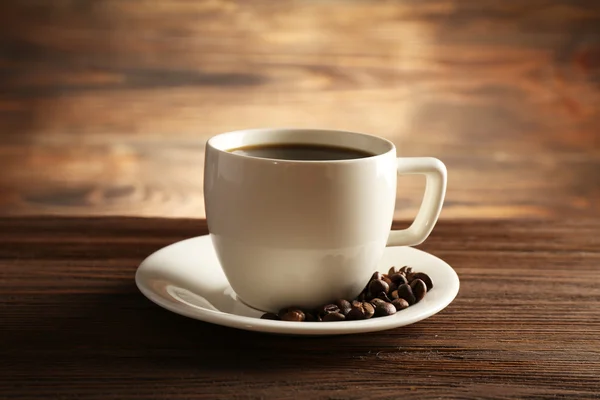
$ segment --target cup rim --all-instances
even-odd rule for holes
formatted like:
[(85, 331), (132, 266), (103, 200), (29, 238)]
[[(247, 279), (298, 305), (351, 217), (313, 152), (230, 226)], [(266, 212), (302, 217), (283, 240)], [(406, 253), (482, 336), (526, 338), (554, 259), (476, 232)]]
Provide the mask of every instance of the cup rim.
[[(394, 143), (389, 140), (379, 136), (353, 131), (323, 128), (305, 128), (284, 127), (280, 128), (255, 128), (230, 131), (217, 134), (209, 138), (206, 143), (207, 147), (233, 158), (253, 160), (259, 162), (297, 164), (343, 164), (363, 162), (369, 161), (386, 155), (396, 150)], [(233, 153), (229, 151), (235, 147), (224, 148), (218, 145), (218, 142), (229, 136), (234, 136), (248, 134), (268, 133), (269, 132), (275, 133), (278, 132), (284, 133), (301, 132), (313, 133), (338, 134), (357, 137), (374, 142), (379, 142), (379, 146), (386, 146), (385, 150), (376, 152), (372, 155), (365, 157), (349, 159), (334, 160), (293, 160), (259, 157)], [(359, 147), (347, 146), (343, 144), (338, 144), (350, 149), (365, 150)], [(312, 143), (308, 141), (305, 143)]]

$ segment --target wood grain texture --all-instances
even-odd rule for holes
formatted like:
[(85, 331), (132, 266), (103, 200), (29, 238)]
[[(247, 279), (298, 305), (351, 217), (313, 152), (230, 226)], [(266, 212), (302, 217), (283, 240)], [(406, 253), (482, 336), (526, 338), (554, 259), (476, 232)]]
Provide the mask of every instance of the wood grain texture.
[[(447, 202), (441, 218), (533, 218), (600, 215), (600, 22), (600, 3), (595, 0), (567, 0), (497, 1), (491, 0), (283, 1), (88, 0), (4, 0), (0, 6), (0, 213), (4, 215), (56, 214), (203, 217), (202, 166), (205, 139), (214, 134), (240, 128), (274, 126), (341, 128), (381, 135), (397, 144), (401, 156), (439, 156), (448, 166), (450, 174)], [(401, 179), (396, 217), (414, 217), (422, 192), (422, 181), (416, 178)]]
[(318, 338), (286, 337), (254, 333), (220, 327), (174, 315), (151, 303), (138, 292), (133, 281), (136, 267), (146, 255), (174, 241), (206, 233), (204, 220), (127, 218), (5, 218), (0, 221), (0, 398), (69, 398), (270, 399), (314, 398), (325, 399), (467, 398), (492, 399), (600, 398), (600, 219), (580, 219), (557, 221), (441, 221), (428, 241), (420, 247), (450, 262), (461, 279), (461, 290), (455, 301), (441, 313), (414, 325), (372, 334)]

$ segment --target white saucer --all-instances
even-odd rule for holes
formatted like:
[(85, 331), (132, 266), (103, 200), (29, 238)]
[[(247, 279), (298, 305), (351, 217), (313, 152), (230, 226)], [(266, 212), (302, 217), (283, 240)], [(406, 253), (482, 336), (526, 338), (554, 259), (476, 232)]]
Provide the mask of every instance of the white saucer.
[(422, 301), (392, 316), (356, 321), (328, 322), (293, 322), (266, 320), (259, 319), (263, 312), (249, 307), (237, 299), (219, 264), (209, 235), (189, 239), (172, 244), (152, 254), (143, 261), (136, 273), (136, 283), (141, 292), (153, 302), (166, 309), (185, 316), (207, 322), (240, 329), (273, 333), (300, 335), (332, 335), (368, 332), (390, 329), (415, 323), (436, 314), (453, 301), (459, 291), (459, 279), (454, 270), (442, 260), (425, 252), (409, 247), (387, 247), (377, 270), (385, 272), (392, 266), (411, 266), (414, 270), (427, 273), (433, 279), (434, 287)]

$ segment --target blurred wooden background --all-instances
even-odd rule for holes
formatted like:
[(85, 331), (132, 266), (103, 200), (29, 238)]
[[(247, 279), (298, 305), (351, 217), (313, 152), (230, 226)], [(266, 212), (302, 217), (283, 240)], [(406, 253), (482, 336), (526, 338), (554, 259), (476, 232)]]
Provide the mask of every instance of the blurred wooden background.
[[(232, 129), (285, 126), (339, 128), (381, 135), (395, 141), (402, 156), (430, 155), (439, 157), (449, 166), (449, 188), (443, 218), (600, 216), (600, 1), (564, 0), (493, 1), (489, 0), (310, 0), (304, 1), (150, 0), (2, 0), (0, 10), (0, 215), (56, 214), (73, 215), (203, 216), (202, 171), (204, 142), (209, 136)], [(401, 178), (396, 217), (412, 217), (419, 203), (423, 184), (418, 178)]]

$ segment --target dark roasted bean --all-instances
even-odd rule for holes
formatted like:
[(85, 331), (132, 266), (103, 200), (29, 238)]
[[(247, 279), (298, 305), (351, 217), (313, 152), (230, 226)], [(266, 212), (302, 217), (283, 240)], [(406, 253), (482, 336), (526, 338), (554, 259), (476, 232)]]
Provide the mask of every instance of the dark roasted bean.
[(390, 276), (390, 278), (398, 287), (399, 285), (408, 283), (408, 282), (404, 274), (403, 273), (400, 273)]
[(385, 302), (382, 304), (378, 304), (376, 308), (375, 309), (375, 315), (376, 317), (380, 317), (392, 315), (396, 313), (396, 309), (395, 306), (390, 303)]
[(305, 320), (305, 315), (302, 310), (298, 309), (292, 309), (281, 315), (281, 320), (286, 321), (298, 321), (300, 322)]
[(346, 300), (342, 299), (338, 299), (335, 304), (337, 305), (340, 310), (341, 313), (345, 315), (347, 315), (351, 308), (352, 307), (350, 302)]
[(426, 284), (427, 290), (428, 291), (432, 289), (433, 287), (433, 282), (430, 277), (426, 274), (421, 272), (417, 272), (412, 275), (413, 279), (420, 279)]
[(373, 317), (375, 310), (375, 309), (371, 303), (367, 302), (363, 302), (363, 307), (365, 312), (365, 316), (367, 319)]
[(331, 313), (336, 313), (340, 311), (340, 308), (335, 304), (328, 304), (317, 308), (316, 313), (319, 315), (324, 316)]
[(389, 285), (388, 295), (392, 295), (390, 294), (397, 290), (398, 286), (396, 283), (392, 282)]
[(414, 273), (412, 267), (408, 267), (406, 270), (405, 274), (407, 279), (409, 283), (413, 280), (413, 277)]
[(293, 308), (288, 311), (280, 316), (280, 319), (286, 321), (305, 321), (306, 317), (304, 313), (301, 309)]
[(382, 292), (377, 295), (377, 298), (381, 299), (387, 302), (391, 302), (391, 300), (385, 292)]
[(282, 308), (277, 314), (277, 315), (281, 320), (281, 317), (289, 311), (295, 309), (292, 307), (288, 307), (286, 308)]
[(388, 271), (388, 276), (390, 276), (390, 277), (398, 273), (399, 272), (399, 268), (398, 268), (394, 266), (392, 266)]
[(416, 302), (418, 302), (424, 298), (427, 291), (427, 287), (425, 283), (425, 282), (420, 279), (416, 279), (411, 282), (410, 286), (416, 299)]
[(388, 284), (388, 287), (392, 282), (388, 276), (387, 275), (383, 275), (382, 280), (383, 281)]
[(374, 272), (370, 280), (370, 281), (373, 280), (381, 280), (383, 276), (379, 271), (375, 271), (377, 272)]
[(329, 313), (339, 312), (339, 307), (335, 304), (332, 303), (323, 307), (324, 312)]
[(362, 302), (354, 301), (352, 304), (352, 308), (346, 317), (349, 320), (361, 320), (373, 317), (374, 311), (374, 307), (370, 303), (366, 302)]
[(393, 301), (394, 300), (399, 298), (398, 292), (397, 290), (392, 292), (390, 297)]
[(412, 305), (416, 303), (416, 299), (412, 291), (412, 288), (407, 284), (402, 284), (404, 285), (400, 285), (397, 291), (399, 298), (403, 298), (410, 304), (408, 305)]
[(387, 293), (389, 290), (389, 284), (382, 280), (372, 280), (369, 285), (369, 293), (372, 295), (376, 295), (380, 293), (381, 292)]
[(391, 304), (395, 307), (397, 311), (399, 311), (408, 308), (409, 306), (408, 302), (404, 299), (400, 298), (393, 300)]
[(305, 321), (308, 322), (316, 322), (317, 320), (317, 319), (312, 312), (307, 311), (303, 311), (305, 315)]
[(377, 298), (371, 300), (371, 304), (375, 307), (376, 307), (380, 304), (385, 304), (385, 301), (381, 299)]
[(272, 320), (278, 320), (280, 319), (276, 314), (272, 313), (266, 313), (261, 316), (261, 319)]
[(354, 320), (359, 320), (364, 319), (364, 313), (360, 312), (362, 311), (356, 308), (352, 308), (349, 313), (345, 316), (347, 320), (351, 321)]
[(350, 311), (346, 316), (346, 319), (351, 320), (360, 320), (365, 319), (364, 310), (360, 308), (353, 307)]
[(346, 318), (344, 315), (344, 314), (337, 312), (333, 313), (330, 313), (324, 316), (322, 319), (323, 322), (327, 322), (342, 321), (346, 319)]

